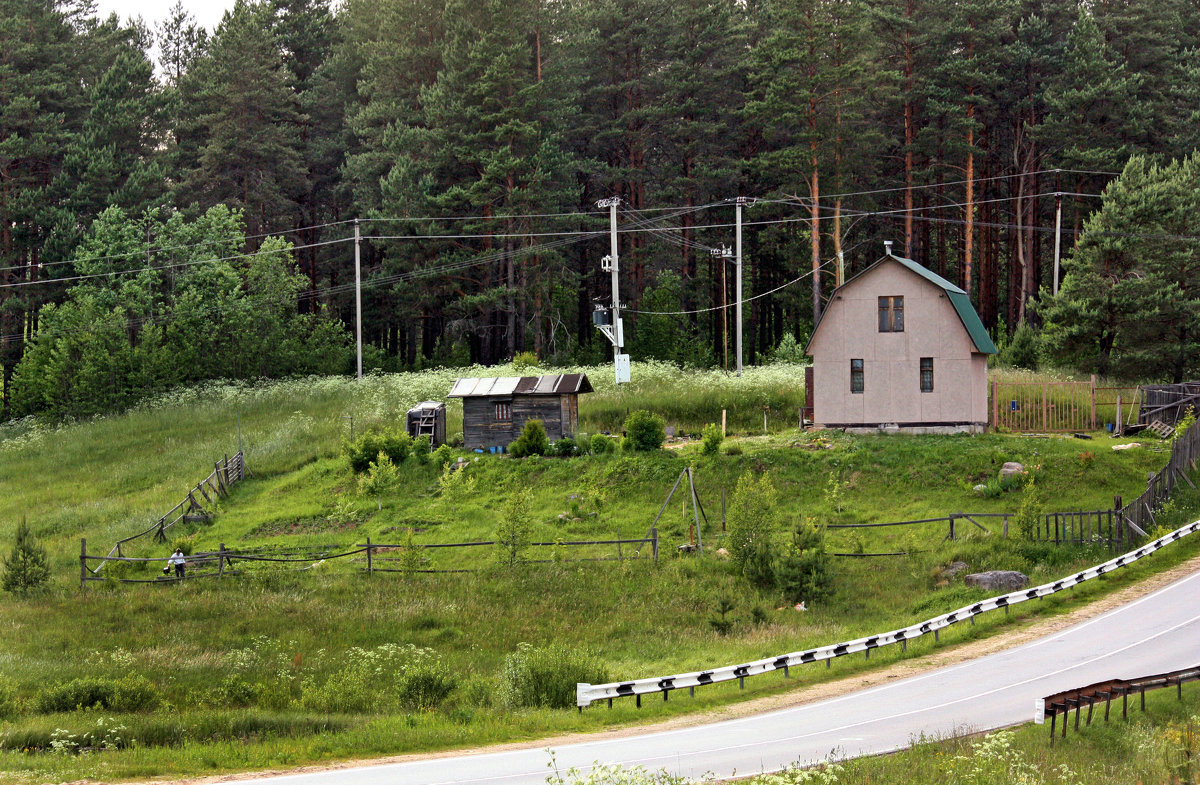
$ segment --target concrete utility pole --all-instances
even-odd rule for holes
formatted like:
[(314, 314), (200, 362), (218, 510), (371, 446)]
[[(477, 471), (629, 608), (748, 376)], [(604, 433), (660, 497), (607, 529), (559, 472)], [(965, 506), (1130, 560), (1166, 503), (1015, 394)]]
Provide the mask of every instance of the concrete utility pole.
[(614, 349), (614, 366), (615, 380), (617, 384), (630, 382), (629, 356), (623, 352), (623, 321), (620, 316), (619, 285), (619, 257), (617, 227), (617, 208), (620, 203), (620, 196), (597, 201), (598, 208), (610, 208), (610, 254), (601, 260), (602, 271), (611, 272), (612, 292), (611, 321), (607, 324), (603, 324), (602, 311), (598, 311), (594, 318), (595, 326), (612, 342)]
[(735, 200), (736, 210), (736, 266), (737, 272), (735, 297), (736, 301), (736, 376), (741, 377), (743, 369), (743, 316), (742, 312), (743, 294), (742, 275), (743, 263), (742, 240), (742, 207), (749, 204), (753, 204), (753, 200), (743, 197), (739, 197)]
[(1062, 196), (1062, 192), (1056, 192), (1055, 244), (1054, 249), (1053, 293), (1054, 297), (1058, 295), (1059, 288), (1060, 274), (1061, 236)]
[(362, 317), (361, 294), (361, 238), (359, 220), (355, 219), (354, 225), (355, 233), (355, 296), (356, 318), (356, 345), (357, 367), (357, 379), (362, 379)]

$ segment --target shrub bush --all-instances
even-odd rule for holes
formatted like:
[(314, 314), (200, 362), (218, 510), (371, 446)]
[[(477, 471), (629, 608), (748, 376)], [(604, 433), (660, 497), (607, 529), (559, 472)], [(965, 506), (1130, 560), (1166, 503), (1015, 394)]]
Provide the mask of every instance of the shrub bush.
[(728, 456), (739, 456), (743, 454), (743, 450), (741, 446), (737, 444), (730, 444), (725, 446), (724, 450), (724, 454)]
[(545, 455), (549, 447), (549, 441), (546, 434), (543, 421), (535, 419), (526, 422), (519, 437), (509, 446), (509, 452), (515, 457), (521, 458), (533, 455)]
[(429, 436), (425, 435), (418, 437), (412, 441), (411, 451), (413, 456), (420, 465), (425, 465), (429, 462), (431, 454), (431, 441)]
[(405, 461), (413, 447), (412, 439), (407, 433), (396, 429), (387, 429), (380, 431), (372, 429), (364, 432), (353, 441), (344, 444), (343, 450), (353, 471), (358, 474), (367, 471), (371, 463), (375, 462), (380, 452), (385, 453), (393, 464), (399, 465)]
[(502, 704), (509, 708), (539, 707), (568, 708), (575, 704), (577, 682), (604, 683), (609, 680), (608, 671), (597, 657), (586, 651), (573, 649), (558, 643), (538, 649), (524, 643), (517, 650), (506, 657), (501, 675), (500, 697)]
[(714, 455), (719, 453), (721, 443), (724, 439), (724, 435), (718, 425), (711, 423), (703, 428), (702, 433), (703, 446), (701, 451), (705, 455)]
[(433, 452), (432, 457), (433, 463), (441, 470), (454, 461), (454, 454), (453, 449), (446, 444), (442, 444)]
[(665, 423), (662, 418), (645, 410), (638, 410), (631, 413), (624, 422), (625, 437), (622, 443), (622, 449), (632, 451), (651, 451), (660, 449), (665, 440)]
[(611, 437), (600, 434), (594, 434), (591, 439), (591, 453), (599, 455), (608, 454), (614, 452), (616, 448), (616, 441)]
[(95, 677), (79, 678), (45, 688), (35, 698), (35, 708), (40, 713), (66, 712), (96, 707), (118, 712), (131, 712), (155, 708), (162, 700), (156, 687), (142, 676), (133, 674), (115, 680)]
[(428, 663), (417, 667), (406, 673), (399, 686), (398, 697), (402, 706), (411, 710), (430, 710), (439, 707), (454, 689), (457, 683), (456, 679), (441, 663)]
[(829, 560), (824, 548), (822, 531), (816, 526), (806, 522), (802, 522), (794, 528), (791, 548), (779, 561), (775, 568), (775, 576), (778, 587), (789, 602), (810, 602), (823, 599), (829, 595), (832, 589), (832, 576), (829, 570)]
[(577, 451), (575, 441), (568, 436), (554, 442), (551, 446), (551, 452), (555, 455), (562, 457), (570, 457), (575, 455)]
[(514, 371), (521, 372), (538, 367), (539, 363), (538, 357), (534, 352), (526, 351), (521, 351), (514, 354), (512, 361)]

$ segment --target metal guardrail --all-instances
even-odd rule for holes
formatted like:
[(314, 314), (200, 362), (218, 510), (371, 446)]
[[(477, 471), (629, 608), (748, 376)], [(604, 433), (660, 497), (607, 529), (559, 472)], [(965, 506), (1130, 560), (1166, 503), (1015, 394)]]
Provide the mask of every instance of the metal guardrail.
[(695, 687), (736, 680), (743, 686), (746, 677), (782, 670), (786, 676), (791, 667), (822, 661), (829, 662), (838, 657), (865, 651), (868, 658), (872, 649), (899, 643), (906, 647), (909, 640), (933, 633), (936, 638), (939, 631), (961, 621), (970, 620), (981, 614), (1030, 600), (1052, 595), (1126, 566), (1184, 537), (1200, 531), (1200, 519), (1125, 554), (1055, 582), (983, 600), (979, 602), (901, 629), (840, 643), (763, 659), (696, 672), (595, 685), (586, 683), (577, 683), (577, 706), (581, 709), (597, 701), (624, 697), (635, 697), (640, 707), (641, 696), (661, 693), (665, 701), (671, 691), (687, 687), (693, 695)]
[(1137, 693), (1140, 697), (1140, 709), (1145, 712), (1145, 692), (1175, 686), (1178, 698), (1182, 699), (1182, 686), (1184, 682), (1200, 681), (1200, 665), (1185, 669), (1128, 680), (1114, 679), (1057, 693), (1035, 701), (1034, 724), (1044, 724), (1046, 716), (1050, 717), (1050, 744), (1054, 742), (1056, 718), (1059, 714), (1063, 715), (1061, 734), (1065, 739), (1070, 711), (1075, 708), (1075, 731), (1079, 730), (1080, 714), (1085, 704), (1088, 708), (1086, 724), (1090, 725), (1095, 704), (1104, 702), (1104, 718), (1107, 723), (1112, 699), (1119, 696), (1122, 700), (1122, 719), (1127, 717), (1128, 697)]

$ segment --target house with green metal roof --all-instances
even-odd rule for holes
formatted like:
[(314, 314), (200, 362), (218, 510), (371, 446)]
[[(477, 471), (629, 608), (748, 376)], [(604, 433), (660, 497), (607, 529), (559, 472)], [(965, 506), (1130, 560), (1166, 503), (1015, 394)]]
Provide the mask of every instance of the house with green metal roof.
[(813, 359), (810, 379), (806, 380), (813, 423), (832, 428), (898, 429), (914, 432), (983, 432), (988, 422), (987, 357), (997, 351), (965, 290), (911, 260), (893, 254), (889, 242), (884, 256), (834, 290), (805, 350)]

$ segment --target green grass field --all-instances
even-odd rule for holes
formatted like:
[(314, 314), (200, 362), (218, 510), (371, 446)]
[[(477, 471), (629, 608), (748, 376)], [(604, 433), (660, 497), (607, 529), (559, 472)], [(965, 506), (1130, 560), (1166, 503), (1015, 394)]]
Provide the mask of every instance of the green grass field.
[[(660, 719), (919, 655), (932, 641), (818, 669), (704, 690), (691, 699), (583, 712), (517, 707), (505, 699), (506, 665), (525, 643), (559, 652), (563, 661), (591, 663), (595, 681), (683, 671), (831, 643), (925, 619), (984, 595), (954, 582), (939, 588), (940, 567), (960, 558), (976, 569), (1022, 569), (1037, 583), (1107, 558), (1104, 548), (1058, 548), (999, 537), (960, 523), (960, 540), (946, 542), (946, 524), (829, 534), (829, 550), (906, 550), (908, 558), (833, 559), (834, 595), (799, 614), (710, 554), (721, 545), (720, 500), (744, 473), (767, 474), (780, 491), (785, 521), (863, 522), (931, 517), (954, 512), (1015, 512), (1024, 491), (977, 493), (1009, 459), (1034, 467), (1046, 509), (1108, 509), (1115, 493), (1132, 498), (1168, 457), (1162, 444), (1115, 453), (1108, 438), (816, 436), (795, 429), (797, 368), (756, 369), (741, 380), (721, 374), (685, 374), (655, 365), (633, 372), (654, 382), (641, 395), (604, 386), (581, 400), (581, 430), (614, 430), (633, 405), (647, 405), (688, 433), (732, 410), (739, 455), (701, 456), (698, 443), (653, 454), (527, 459), (469, 455), (473, 492), (446, 497), (435, 467), (407, 460), (400, 489), (382, 501), (360, 496), (339, 447), (350, 430), (398, 421), (415, 401), (440, 398), (450, 386), (443, 372), (372, 377), (363, 381), (311, 379), (251, 386), (215, 384), (167, 396), (120, 416), (54, 427), (24, 421), (0, 428), (0, 543), (24, 516), (49, 552), (55, 581), (46, 595), (0, 600), (0, 719), (0, 776), (4, 781), (33, 782), (187, 775), (481, 744)], [(425, 551), (432, 567), (470, 573), (365, 575), (363, 562), (349, 559), (285, 566), (238, 565), (243, 574), (176, 585), (94, 583), (78, 590), (79, 539), (86, 536), (90, 552), (106, 553), (115, 540), (146, 527), (211, 470), (212, 460), (236, 451), (238, 415), (251, 476), (235, 487), (212, 522), (175, 530), (199, 548), (399, 542), (409, 526), (424, 543), (491, 539), (512, 489), (534, 488), (535, 539), (643, 537), (679, 472), (692, 465), (708, 519), (705, 558), (681, 556), (676, 548), (689, 540), (692, 511), (673, 501), (659, 523), (663, 557), (615, 562), (570, 562), (562, 558), (616, 556), (615, 549), (545, 549), (546, 564), (502, 567), (490, 549)], [(1069, 608), (1200, 550), (1190, 543), (1059, 598), (943, 633), (943, 646)], [(731, 632), (720, 636), (710, 624), (722, 597), (733, 603)], [(1180, 495), (1162, 523), (1182, 522), (1198, 505), (1195, 495)], [(126, 553), (162, 557), (169, 548), (147, 542)], [(94, 754), (71, 755), (71, 735)], [(768, 434), (762, 435), (763, 397), (769, 399)], [(155, 574), (154, 565), (126, 574)]]

